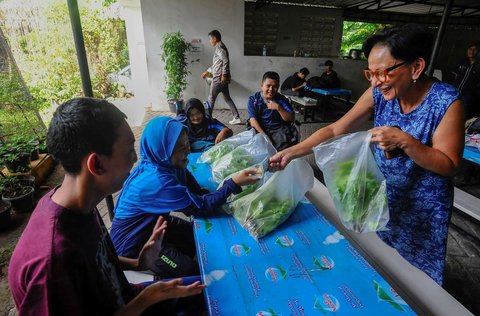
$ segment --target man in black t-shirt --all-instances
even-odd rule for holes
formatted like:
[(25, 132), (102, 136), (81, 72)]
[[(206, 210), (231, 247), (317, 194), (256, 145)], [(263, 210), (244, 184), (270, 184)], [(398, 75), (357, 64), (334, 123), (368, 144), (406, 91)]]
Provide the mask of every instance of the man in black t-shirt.
[(306, 78), (310, 71), (306, 68), (302, 68), (299, 72), (296, 72), (292, 75), (285, 79), (281, 86), (280, 90), (283, 95), (292, 96), (303, 96), (304, 88), (306, 84)]

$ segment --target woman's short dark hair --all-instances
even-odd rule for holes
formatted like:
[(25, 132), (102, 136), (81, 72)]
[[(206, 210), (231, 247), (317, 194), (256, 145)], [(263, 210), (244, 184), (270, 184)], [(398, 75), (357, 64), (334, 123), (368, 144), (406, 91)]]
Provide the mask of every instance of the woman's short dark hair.
[(47, 133), (47, 146), (49, 151), (53, 156), (63, 167), (67, 173), (76, 174), (80, 173), (82, 161), (87, 154), (93, 152), (109, 156), (113, 153), (113, 146), (118, 136), (117, 132), (122, 123), (125, 121), (126, 115), (112, 104), (105, 100), (93, 98), (87, 98), (83, 97), (70, 100), (60, 105), (57, 109), (54, 114)]
[(426, 26), (412, 23), (397, 27), (389, 28), (382, 30), (367, 38), (363, 45), (362, 49), (365, 55), (368, 59), (370, 53), (374, 46), (379, 45), (384, 45), (389, 48), (391, 54), (394, 58), (408, 62), (412, 62), (419, 58), (423, 58), (425, 60), (427, 67), (430, 62), (431, 54), (434, 40), (433, 35)]
[(221, 35), (219, 31), (217, 30), (213, 30), (207, 34), (209, 35), (207, 36), (214, 37), (219, 41), (221, 41)]
[(278, 73), (277, 72), (269, 71), (265, 73), (264, 74), (262, 78), (262, 84), (266, 79), (277, 80), (275, 81), (280, 82), (280, 77)]

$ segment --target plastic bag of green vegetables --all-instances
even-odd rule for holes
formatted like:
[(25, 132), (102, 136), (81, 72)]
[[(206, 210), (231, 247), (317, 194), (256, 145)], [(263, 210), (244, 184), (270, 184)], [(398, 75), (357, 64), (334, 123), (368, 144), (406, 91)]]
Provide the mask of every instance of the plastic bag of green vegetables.
[(263, 164), (264, 169), (268, 169), (268, 158), (277, 152), (265, 134), (256, 134), (248, 143), (237, 147), (216, 161), (212, 165), (212, 180), (219, 183), (234, 173), (256, 164)]
[(292, 214), (300, 200), (304, 197), (305, 193), (313, 187), (314, 178), (313, 171), (309, 164), (304, 159), (295, 159), (289, 163), (285, 169), (274, 173), (262, 186), (252, 193), (235, 200), (227, 205), (227, 209), (231, 212), (238, 222), (256, 239), (260, 238), (272, 231), (282, 223)]
[(220, 142), (206, 151), (199, 157), (197, 162), (202, 163), (207, 163), (212, 164), (223, 156), (230, 152), (237, 147), (245, 144), (249, 142), (255, 135), (255, 130), (248, 130), (235, 135)]
[(384, 230), (389, 220), (389, 214), (385, 179), (378, 167), (371, 151), (370, 144), (371, 134), (367, 132), (359, 132), (341, 136), (323, 143), (314, 148), (315, 158), (317, 164), (322, 171), (326, 185), (335, 205), (338, 214), (345, 227), (350, 230), (361, 233)]
[[(274, 174), (270, 172), (266, 172), (265, 166), (267, 166), (269, 157), (267, 157), (261, 164), (257, 164), (244, 169), (253, 169), (253, 168), (257, 170), (257, 174), (259, 174), (259, 181), (255, 182), (254, 184), (248, 185), (242, 187), (242, 192), (235, 194), (230, 195), (227, 199), (227, 203), (230, 203), (248, 194), (252, 193), (264, 184), (264, 183)], [(231, 178), (243, 170), (234, 173), (230, 175), (226, 178), (220, 184), (217, 189), (221, 188), (223, 186), (223, 182), (230, 178)]]

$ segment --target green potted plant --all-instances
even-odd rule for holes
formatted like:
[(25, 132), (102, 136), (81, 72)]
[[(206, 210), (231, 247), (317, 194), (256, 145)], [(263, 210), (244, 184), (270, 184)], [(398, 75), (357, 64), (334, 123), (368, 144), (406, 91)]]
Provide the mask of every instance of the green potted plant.
[(9, 171), (13, 173), (21, 172), (25, 172), (31, 169), (31, 154), (33, 146), (25, 142), (16, 139), (14, 140), (2, 143), (0, 150), (0, 160), (1, 164), (6, 166)]
[(182, 93), (187, 85), (187, 76), (191, 73), (188, 69), (187, 54), (191, 47), (191, 44), (186, 41), (180, 32), (165, 33), (163, 37), (163, 42), (161, 46), (162, 52), (161, 57), (164, 64), (166, 84), (165, 91), (170, 110), (171, 112), (176, 113), (177, 109), (183, 106), (183, 100), (181, 100)]
[(2, 198), (7, 204), (10, 203), (13, 209), (17, 212), (28, 212), (33, 209), (34, 199), (34, 192), (35, 178), (32, 176), (6, 176), (1, 173), (0, 180), (0, 191)]

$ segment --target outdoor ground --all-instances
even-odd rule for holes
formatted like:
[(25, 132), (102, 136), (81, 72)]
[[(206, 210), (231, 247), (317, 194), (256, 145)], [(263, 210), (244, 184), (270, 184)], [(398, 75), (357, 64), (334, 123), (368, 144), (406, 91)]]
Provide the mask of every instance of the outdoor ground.
[[(461, 211), (454, 210), (449, 231), (444, 287), (447, 291), (474, 314), (480, 315), (480, 273), (480, 227), (479, 222), (465, 215)], [(6, 315), (13, 316), (17, 314), (8, 288), (7, 275), (8, 261), (17, 241), (27, 222), (30, 214), (14, 214), (14, 225), (7, 231), (0, 233), (0, 316)], [(138, 151), (138, 143), (145, 124), (153, 117), (161, 115), (172, 115), (169, 113), (152, 111), (147, 109), (144, 116), (137, 108), (133, 108), (131, 103), (116, 103), (129, 117), (129, 122), (137, 140), (136, 146)], [(480, 169), (472, 173), (466, 166), (462, 166), (455, 180), (458, 185), (471, 194), (480, 197)], [(57, 165), (52, 174), (43, 185), (50, 188), (55, 186), (63, 180), (63, 169)], [(328, 123), (310, 123), (300, 125), (300, 132), (303, 139)], [(227, 122), (232, 118), (229, 110), (215, 110), (214, 116), (223, 122)], [(105, 202), (101, 202), (98, 207), (107, 227), (111, 227)], [(316, 177), (321, 179), (321, 173), (314, 163), (313, 154), (308, 159), (315, 171)], [(245, 130), (245, 125), (231, 126), (235, 133)], [(469, 182), (465, 183), (464, 178), (466, 174), (474, 174)], [(372, 121), (361, 128), (366, 129), (371, 127)], [(48, 190), (41, 190), (37, 196), (44, 194)], [(246, 115), (245, 110), (241, 111), (242, 118)], [(338, 115), (331, 115), (332, 119), (338, 118)], [(116, 201), (117, 193), (113, 197)]]

